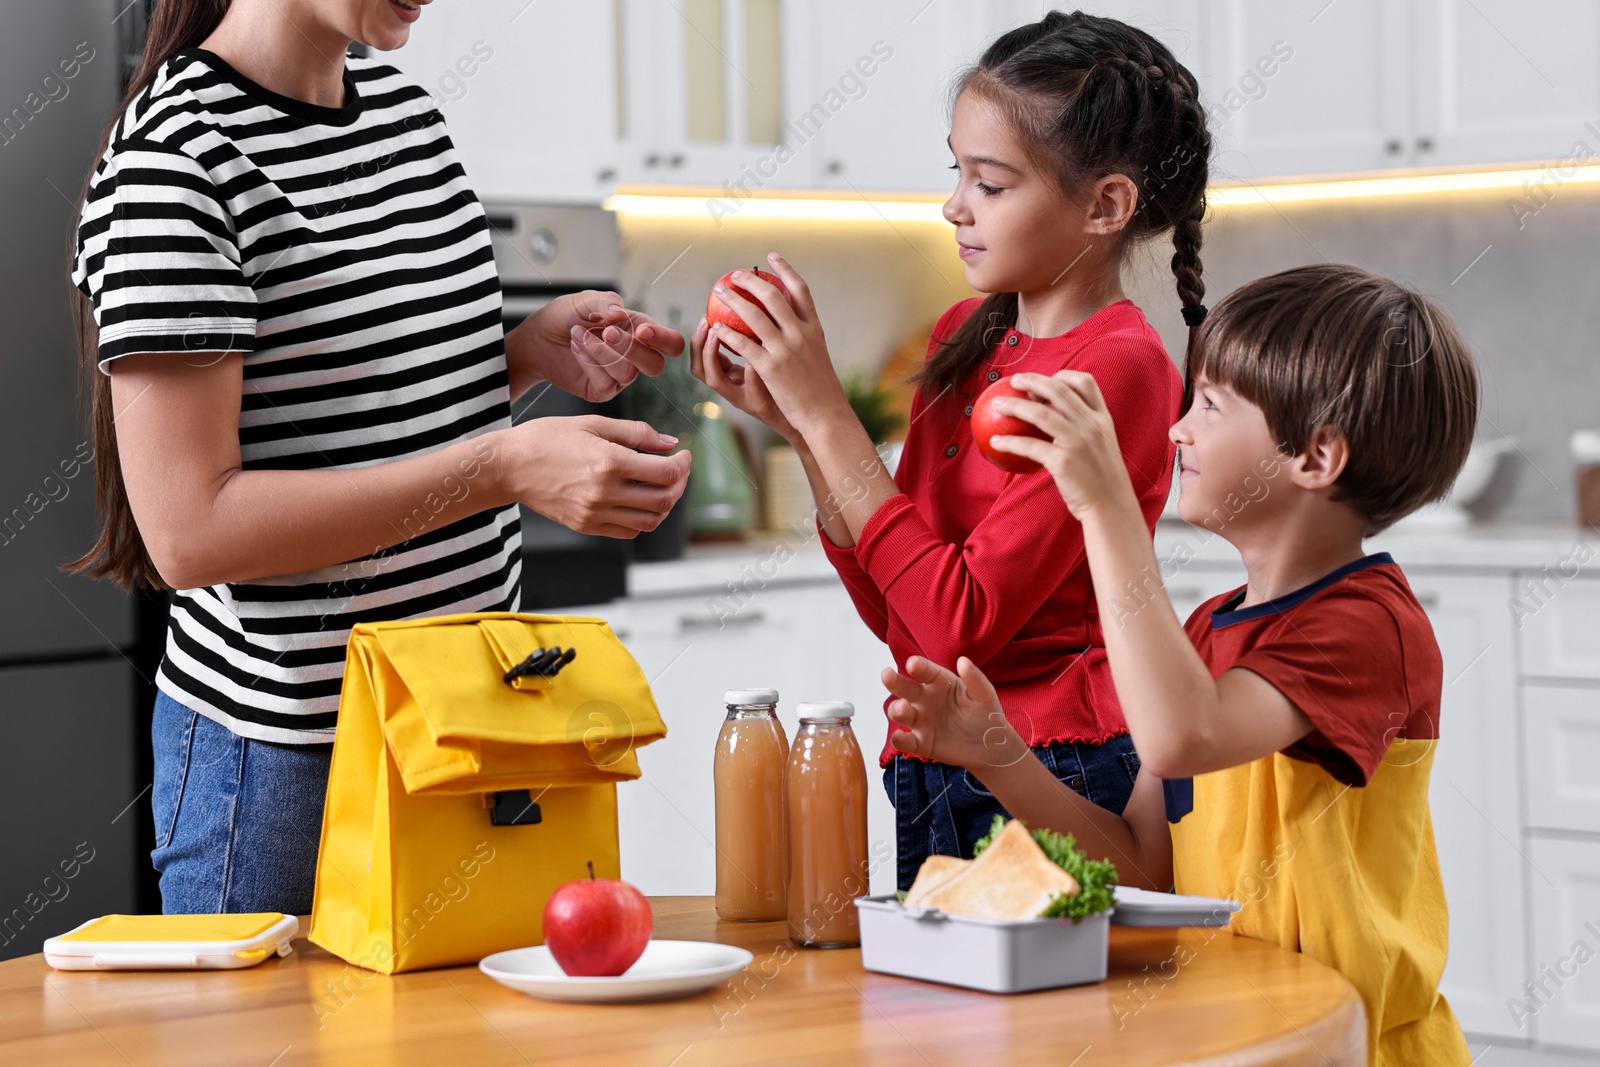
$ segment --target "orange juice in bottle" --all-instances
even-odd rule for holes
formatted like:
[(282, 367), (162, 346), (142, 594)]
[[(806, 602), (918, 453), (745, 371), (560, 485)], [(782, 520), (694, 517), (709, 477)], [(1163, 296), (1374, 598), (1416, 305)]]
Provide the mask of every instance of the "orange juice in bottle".
[(788, 925), (789, 937), (801, 947), (836, 948), (860, 944), (855, 898), (868, 893), (868, 856), (866, 779), (863, 757), (851, 727), (854, 708), (849, 702), (800, 703), (800, 724), (789, 756), (787, 786), (789, 841)]
[(714, 763), (716, 842), (716, 908), (719, 919), (741, 921), (772, 921), (786, 918), (787, 840), (785, 830), (784, 784), (789, 752), (787, 739), (776, 715), (777, 691), (770, 689), (738, 689), (725, 693), (726, 717), (717, 741)]

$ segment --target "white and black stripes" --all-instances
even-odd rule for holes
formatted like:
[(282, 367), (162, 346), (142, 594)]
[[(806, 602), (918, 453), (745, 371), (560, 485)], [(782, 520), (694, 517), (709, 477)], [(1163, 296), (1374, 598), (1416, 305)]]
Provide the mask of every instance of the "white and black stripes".
[[(204, 51), (176, 55), (121, 118), (94, 178), (80, 223), (74, 279), (95, 304), (102, 368), (130, 353), (242, 353), (244, 378), (239, 434), (244, 469), (351, 469), (418, 455), (510, 424), (499, 285), (484, 215), (455, 156), (440, 115), (425, 92), (386, 64), (349, 57), (344, 107), (323, 108), (272, 94)], [(520, 526), (514, 506), (434, 529), (422, 517), (399, 546), (311, 574), (176, 592), (159, 686), (169, 695), (244, 736), (289, 744), (332, 740), (349, 627), (359, 621), (517, 607), (520, 576)]]

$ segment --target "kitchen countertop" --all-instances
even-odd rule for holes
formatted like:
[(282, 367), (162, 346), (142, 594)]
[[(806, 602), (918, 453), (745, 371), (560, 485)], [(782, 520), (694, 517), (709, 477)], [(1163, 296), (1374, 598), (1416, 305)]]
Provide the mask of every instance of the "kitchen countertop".
[(666, 1002), (625, 1005), (561, 1005), (534, 1000), (498, 985), (471, 966), (384, 977), (357, 971), (300, 937), (291, 956), (233, 972), (53, 972), (38, 954), (0, 963), (0, 1062), (85, 1067), (293, 1067), (306, 1064), (507, 1065), (672, 1065), (823, 1063), (1041, 1065), (1229, 1064), (1358, 1067), (1366, 1063), (1364, 1010), (1354, 988), (1338, 973), (1300, 954), (1222, 931), (1112, 928), (1109, 978), (1104, 983), (1006, 997), (866, 973), (857, 950), (795, 950), (780, 923), (719, 923), (709, 897), (653, 898), (658, 938), (720, 941), (749, 948), (756, 960), (742, 975), (697, 996)]
[[(1573, 524), (1491, 524), (1460, 530), (1426, 531), (1401, 528), (1382, 534), (1368, 542), (1370, 551), (1390, 551), (1403, 567), (1481, 571), (1522, 570), (1600, 576), (1600, 540), (1593, 531)], [(834, 573), (812, 529), (797, 531), (758, 531), (743, 541), (690, 545), (683, 559), (630, 565), (627, 585), (630, 597), (659, 598), (703, 592), (725, 592), (729, 583), (760, 586), (835, 581)], [(1239, 567), (1238, 553), (1221, 537), (1186, 523), (1163, 519), (1157, 526), (1155, 537), (1158, 560), (1166, 564), (1222, 569)]]

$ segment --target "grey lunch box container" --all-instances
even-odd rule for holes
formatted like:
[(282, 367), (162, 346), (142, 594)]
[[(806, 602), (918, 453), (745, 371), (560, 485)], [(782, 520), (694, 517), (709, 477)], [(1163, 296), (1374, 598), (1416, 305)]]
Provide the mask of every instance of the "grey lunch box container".
[(862, 963), (867, 970), (996, 993), (1017, 993), (1103, 981), (1107, 977), (1110, 912), (1090, 916), (1075, 924), (1069, 919), (997, 920), (948, 915), (936, 909), (904, 908), (893, 895), (857, 898)]

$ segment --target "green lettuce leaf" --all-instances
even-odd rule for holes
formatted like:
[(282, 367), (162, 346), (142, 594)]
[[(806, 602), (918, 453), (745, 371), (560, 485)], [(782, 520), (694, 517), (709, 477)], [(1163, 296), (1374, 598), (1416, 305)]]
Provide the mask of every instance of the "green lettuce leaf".
[[(1047, 829), (1033, 829), (1029, 832), (1048, 858), (1073, 876), (1080, 886), (1080, 892), (1072, 897), (1061, 893), (1051, 901), (1040, 917), (1071, 919), (1075, 924), (1085, 917), (1110, 910), (1115, 903), (1111, 886), (1117, 883), (1116, 868), (1110, 860), (1090, 860), (1084, 852), (1076, 847), (1074, 835), (1058, 833)], [(974, 858), (988, 847), (1005, 826), (1006, 818), (996, 814), (989, 833), (974, 845)]]

